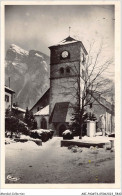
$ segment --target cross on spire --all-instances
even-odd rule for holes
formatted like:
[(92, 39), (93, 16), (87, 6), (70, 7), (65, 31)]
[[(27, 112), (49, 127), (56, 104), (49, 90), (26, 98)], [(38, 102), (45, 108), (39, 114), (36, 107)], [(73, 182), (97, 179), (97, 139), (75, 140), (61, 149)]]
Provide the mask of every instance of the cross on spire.
[(70, 37), (70, 32), (71, 28), (69, 25), (69, 35)]

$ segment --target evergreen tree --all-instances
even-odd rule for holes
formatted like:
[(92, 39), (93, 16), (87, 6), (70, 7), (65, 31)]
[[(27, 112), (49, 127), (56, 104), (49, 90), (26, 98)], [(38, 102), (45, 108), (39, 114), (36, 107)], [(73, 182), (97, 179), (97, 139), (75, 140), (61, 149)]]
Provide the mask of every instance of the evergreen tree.
[(30, 114), (28, 108), (29, 107), (26, 108), (25, 119), (24, 120), (27, 125), (29, 126), (30, 124)]
[(33, 113), (28, 110), (28, 106), (26, 109), (25, 118), (24, 120), (26, 124), (27, 124), (30, 129), (36, 129), (37, 127), (37, 123), (33, 114)]

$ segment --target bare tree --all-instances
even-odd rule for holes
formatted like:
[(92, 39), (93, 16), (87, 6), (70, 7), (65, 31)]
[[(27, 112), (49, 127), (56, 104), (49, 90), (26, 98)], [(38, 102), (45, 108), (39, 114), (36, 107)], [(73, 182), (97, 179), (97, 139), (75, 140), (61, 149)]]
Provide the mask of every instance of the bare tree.
[(80, 131), (80, 138), (82, 138), (83, 125), (84, 123), (85, 118), (85, 114), (87, 110), (87, 106), (93, 103), (95, 99), (93, 99), (93, 97), (97, 97), (99, 94), (102, 95), (111, 91), (108, 84), (110, 83), (110, 79), (105, 77), (104, 78), (104, 73), (108, 70), (109, 66), (113, 63), (113, 59), (106, 60), (105, 62), (99, 62), (99, 58), (102, 50), (102, 45), (101, 45), (99, 50), (94, 58), (90, 55), (92, 47), (91, 45), (87, 58), (81, 63), (84, 65), (84, 71), (83, 69), (80, 73), (80, 75), (78, 75), (76, 67), (73, 70), (78, 77), (77, 78), (75, 82), (76, 84), (77, 82), (77, 86), (76, 88), (74, 84), (74, 89), (76, 92), (77, 101), (77, 105), (74, 108), (73, 119), (72, 117), (73, 124), (74, 122), (76, 127), (77, 125)]

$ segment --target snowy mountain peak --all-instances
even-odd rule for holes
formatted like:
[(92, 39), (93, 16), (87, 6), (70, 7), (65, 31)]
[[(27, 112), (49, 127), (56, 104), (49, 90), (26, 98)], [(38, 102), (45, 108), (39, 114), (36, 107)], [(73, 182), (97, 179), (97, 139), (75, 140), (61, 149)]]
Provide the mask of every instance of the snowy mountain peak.
[(25, 50), (14, 44), (12, 44), (11, 43), (10, 48), (12, 51), (22, 55), (24, 54), (25, 55), (29, 55), (29, 52)]
[(5, 63), (6, 63), (5, 72), (5, 76), (7, 86), (8, 84), (8, 79), (10, 76), (11, 80), (11, 85), (12, 89), (16, 92), (16, 96), (14, 100), (14, 102), (18, 102), (20, 108), (26, 108), (28, 105), (28, 108), (31, 108), (43, 94), (45, 91), (49, 86), (49, 62), (50, 60), (48, 56), (40, 51), (34, 50), (27, 51), (14, 44), (11, 44), (9, 48), (6, 52)]

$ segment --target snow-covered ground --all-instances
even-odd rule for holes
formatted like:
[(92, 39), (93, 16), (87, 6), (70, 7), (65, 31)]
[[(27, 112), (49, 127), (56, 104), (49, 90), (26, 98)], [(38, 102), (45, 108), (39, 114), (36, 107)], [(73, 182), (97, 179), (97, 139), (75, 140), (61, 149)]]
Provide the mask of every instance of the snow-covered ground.
[(43, 146), (38, 146), (35, 142), (29, 141), (25, 143), (17, 142), (11, 143), (6, 145), (6, 183), (38, 183), (36, 184), (43, 183), (114, 183), (114, 152), (110, 152), (110, 150), (106, 151), (105, 149), (83, 148), (78, 148), (76, 147), (69, 149), (66, 147), (60, 147), (60, 141), (63, 139), (60, 137), (53, 137), (52, 139), (41, 145)]

